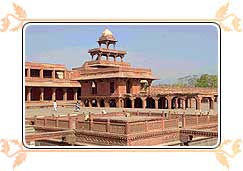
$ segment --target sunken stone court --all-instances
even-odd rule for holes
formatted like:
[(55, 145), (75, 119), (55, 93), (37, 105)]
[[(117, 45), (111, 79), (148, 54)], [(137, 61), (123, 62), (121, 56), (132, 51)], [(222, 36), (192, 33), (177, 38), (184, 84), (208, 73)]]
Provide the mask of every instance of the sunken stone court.
[[(205, 146), (217, 145), (218, 137), (218, 90), (213, 88), (162, 87), (152, 86), (152, 82), (157, 79), (153, 75), (151, 69), (137, 68), (132, 68), (130, 64), (125, 62), (126, 51), (115, 49), (117, 41), (111, 31), (107, 27), (97, 41), (98, 47), (88, 50), (91, 57), (91, 61), (87, 61), (81, 66), (68, 71), (64, 65), (27, 62), (25, 64), (25, 143), (31, 146), (84, 146), (88, 145), (93, 146), (150, 146), (154, 145), (163, 146), (186, 146), (190, 145)], [(56, 111), (53, 110), (53, 102), (56, 101), (58, 106)], [(80, 105), (80, 110), (75, 110), (75, 105)]]

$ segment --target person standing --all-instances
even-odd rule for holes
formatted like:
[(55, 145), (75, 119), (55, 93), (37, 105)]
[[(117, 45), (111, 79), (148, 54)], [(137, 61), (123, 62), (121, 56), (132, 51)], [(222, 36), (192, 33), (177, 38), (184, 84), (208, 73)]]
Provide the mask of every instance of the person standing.
[(56, 100), (54, 100), (53, 105), (54, 112), (55, 111), (57, 111), (57, 104)]
[(80, 110), (80, 106), (78, 100), (75, 106), (75, 111), (79, 111)]

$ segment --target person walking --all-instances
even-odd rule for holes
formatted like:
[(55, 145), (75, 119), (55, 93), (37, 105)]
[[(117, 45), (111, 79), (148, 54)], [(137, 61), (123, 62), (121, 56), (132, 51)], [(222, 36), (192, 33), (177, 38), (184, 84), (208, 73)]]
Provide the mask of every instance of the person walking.
[(54, 100), (53, 105), (53, 110), (57, 112), (57, 104), (56, 100)]

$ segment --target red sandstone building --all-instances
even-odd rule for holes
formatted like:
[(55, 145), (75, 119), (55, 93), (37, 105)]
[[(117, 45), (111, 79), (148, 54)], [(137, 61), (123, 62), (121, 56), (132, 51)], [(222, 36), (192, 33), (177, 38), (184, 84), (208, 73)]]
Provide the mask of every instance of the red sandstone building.
[(208, 100), (210, 110), (214, 108), (214, 104), (217, 100), (217, 90), (199, 89), (173, 89), (153, 87), (151, 85), (152, 81), (156, 79), (152, 74), (151, 69), (132, 68), (129, 63), (124, 62), (124, 59), (127, 52), (122, 50), (117, 50), (115, 47), (117, 41), (110, 30), (105, 29), (98, 41), (98, 48), (91, 49), (87, 52), (91, 55), (92, 60), (86, 62), (80, 67), (67, 70), (64, 65), (35, 63), (29, 62), (25, 62), (25, 98), (26, 106), (36, 103), (47, 104), (55, 100), (56, 100), (60, 103), (72, 103), (78, 100), (83, 107), (102, 107), (135, 108), (149, 108), (172, 109), (180, 108), (184, 109), (192, 107), (192, 100), (195, 104), (195, 108), (200, 110), (202, 100)]

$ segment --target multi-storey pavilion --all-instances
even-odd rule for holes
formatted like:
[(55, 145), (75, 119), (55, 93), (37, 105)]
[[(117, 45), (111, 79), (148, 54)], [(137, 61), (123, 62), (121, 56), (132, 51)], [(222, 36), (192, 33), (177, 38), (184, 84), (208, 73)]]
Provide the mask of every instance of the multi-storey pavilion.
[[(99, 47), (89, 50), (92, 60), (84, 63), (82, 67), (72, 69), (75, 71), (73, 76), (73, 80), (78, 80), (81, 84), (81, 99), (85, 106), (102, 107), (134, 107), (135, 102), (134, 104), (129, 97), (145, 92), (146, 92), (147, 88), (151, 86), (151, 82), (156, 78), (152, 76), (152, 73), (150, 69), (133, 68), (127, 63), (122, 60), (126, 56), (126, 51), (120, 50), (115, 49), (116, 40), (112, 33), (106, 28), (98, 40)], [(113, 48), (109, 48), (112, 43)], [(103, 44), (106, 47), (102, 47)], [(142, 100), (140, 103), (142, 104)]]

